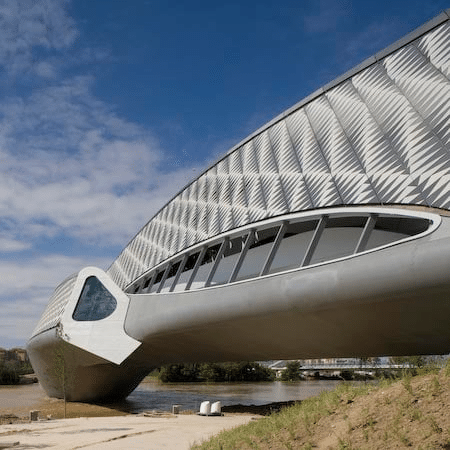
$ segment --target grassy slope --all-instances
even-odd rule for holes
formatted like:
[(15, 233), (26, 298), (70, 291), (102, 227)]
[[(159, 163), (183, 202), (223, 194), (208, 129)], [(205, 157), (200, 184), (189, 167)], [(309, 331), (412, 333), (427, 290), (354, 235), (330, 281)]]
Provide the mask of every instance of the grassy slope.
[(319, 396), (304, 401), (300, 404), (283, 410), (279, 413), (255, 421), (235, 429), (223, 432), (195, 449), (319, 449), (423, 449), (450, 449), (450, 365), (438, 372), (414, 377), (406, 376), (401, 380), (392, 383), (382, 382), (376, 386), (366, 385), (353, 386), (348, 384), (339, 385), (334, 391), (324, 392)]

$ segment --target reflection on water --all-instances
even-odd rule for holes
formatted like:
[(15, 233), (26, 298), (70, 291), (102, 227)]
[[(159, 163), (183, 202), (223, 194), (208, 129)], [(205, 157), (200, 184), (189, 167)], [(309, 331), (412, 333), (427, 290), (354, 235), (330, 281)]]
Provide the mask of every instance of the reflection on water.
[[(292, 400), (301, 400), (318, 394), (322, 391), (333, 389), (339, 382), (335, 380), (313, 380), (285, 383), (277, 381), (264, 383), (218, 383), (214, 384), (196, 383), (161, 384), (156, 381), (148, 381), (141, 383), (138, 387), (125, 401), (115, 405), (118, 409), (136, 413), (151, 410), (170, 411), (173, 404), (180, 404), (183, 410), (191, 410), (198, 411), (202, 401), (208, 400), (212, 402), (221, 401), (223, 406), (242, 404), (243, 405), (262, 405), (274, 402), (280, 402)], [(48, 401), (48, 398), (39, 384), (18, 386), (0, 386), (0, 415), (2, 410), (11, 410), (32, 407), (44, 401)]]
[(221, 401), (223, 406), (240, 404), (245, 405), (262, 405), (274, 402), (305, 399), (316, 395), (325, 390), (331, 390), (340, 382), (335, 380), (316, 380), (312, 381), (305, 381), (285, 383), (279, 381), (264, 383), (216, 383), (212, 384), (196, 383), (160, 384), (154, 382), (143, 382), (127, 399), (128, 407), (134, 412), (141, 412), (145, 410), (170, 410), (172, 405), (179, 404), (186, 410), (199, 410), (201, 402), (208, 400), (212, 402)]

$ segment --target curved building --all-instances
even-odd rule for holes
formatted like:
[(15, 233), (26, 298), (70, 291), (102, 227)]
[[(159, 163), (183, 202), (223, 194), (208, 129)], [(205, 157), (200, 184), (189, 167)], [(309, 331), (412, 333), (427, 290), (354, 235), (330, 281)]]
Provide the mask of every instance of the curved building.
[(55, 291), (27, 346), (32, 363), (48, 395), (81, 400), (126, 396), (153, 367), (175, 362), (218, 361), (450, 353), (450, 9), (305, 99), (245, 139), (170, 200), (136, 235), (106, 272), (87, 267), (61, 283)]

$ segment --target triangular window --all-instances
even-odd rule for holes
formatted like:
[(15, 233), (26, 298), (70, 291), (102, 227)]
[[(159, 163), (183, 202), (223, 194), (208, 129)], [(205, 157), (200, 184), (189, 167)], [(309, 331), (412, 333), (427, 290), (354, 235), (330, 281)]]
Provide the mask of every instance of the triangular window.
[(79, 299), (73, 314), (73, 319), (77, 321), (94, 321), (104, 319), (113, 313), (117, 306), (117, 302), (115, 298), (103, 285), (96, 277), (90, 275), (86, 280)]

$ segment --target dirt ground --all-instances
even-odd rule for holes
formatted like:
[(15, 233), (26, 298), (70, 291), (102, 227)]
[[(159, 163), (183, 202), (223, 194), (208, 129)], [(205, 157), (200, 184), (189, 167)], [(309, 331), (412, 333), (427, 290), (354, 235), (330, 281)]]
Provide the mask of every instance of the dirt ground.
[[(279, 450), (288, 448), (295, 449), (315, 449), (319, 450), (352, 449), (378, 450), (397, 449), (432, 450), (445, 449), (450, 450), (450, 376), (441, 373), (404, 379), (384, 388), (380, 388), (366, 395), (353, 398), (341, 398), (340, 404), (328, 415), (320, 419), (315, 423), (305, 428), (303, 418), (299, 417), (295, 425), (284, 429), (279, 433), (261, 439), (255, 438), (253, 448)], [(244, 445), (242, 448), (251, 448)]]
[[(442, 373), (412, 378), (406, 378), (391, 385), (375, 390), (369, 394), (353, 398), (341, 398), (340, 404), (327, 416), (322, 418), (306, 430), (300, 417), (295, 429), (284, 430), (277, 436), (267, 437), (257, 443), (259, 449), (285, 449), (286, 441), (294, 449), (312, 448), (321, 450), (338, 449), (410, 449), (425, 450), (450, 449), (450, 376)], [(67, 403), (66, 417), (106, 417), (127, 415), (128, 412), (109, 405), (96, 405), (80, 403)], [(238, 405), (222, 407), (224, 414), (249, 414), (260, 417), (277, 411), (295, 402), (287, 402), (258, 406), (248, 406)], [(64, 401), (49, 399), (36, 407), (40, 412), (40, 418), (61, 418), (64, 414)], [(29, 410), (24, 410), (0, 417), (0, 424), (18, 423), (29, 420)], [(191, 410), (183, 414), (194, 414)]]
[[(55, 399), (48, 399), (33, 406), (33, 410), (39, 410), (39, 419), (58, 419), (66, 417), (67, 418), (90, 417), (105, 417), (126, 415), (127, 412), (110, 406), (106, 406), (84, 403), (67, 403), (65, 408), (63, 400)], [(27, 406), (22, 408), (15, 408), (13, 412), (0, 415), (0, 425), (5, 424), (29, 422), (30, 412), (30, 407)]]
[(367, 396), (357, 398), (353, 401), (344, 401), (338, 412), (325, 418), (319, 423), (314, 436), (318, 449), (339, 448), (391, 449), (450, 449), (450, 379), (442, 374), (414, 378), (410, 381), (403, 380), (388, 388), (379, 390)]
[[(71, 402), (67, 402), (64, 407), (64, 400), (47, 398), (43, 401), (33, 406), (33, 410), (39, 410), (39, 419), (58, 419), (65, 418), (96, 417), (104, 417), (123, 416), (131, 413), (124, 406), (94, 404)], [(222, 407), (222, 412), (229, 414), (248, 414), (265, 416), (278, 411), (282, 408), (288, 406), (295, 404), (295, 400), (288, 402), (276, 402), (264, 405), (234, 405)], [(0, 414), (0, 425), (4, 424), (23, 423), (29, 422), (30, 418), (30, 406), (25, 406), (21, 408), (15, 408), (13, 412), (9, 412)], [(196, 411), (181, 411), (181, 414), (194, 414)], [(163, 410), (153, 414), (164, 414)]]

